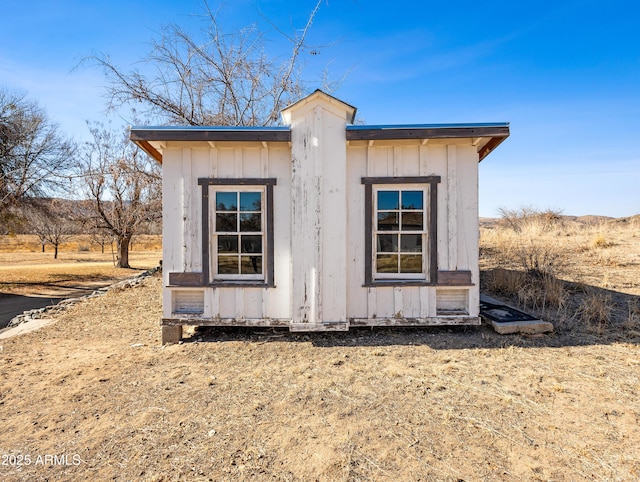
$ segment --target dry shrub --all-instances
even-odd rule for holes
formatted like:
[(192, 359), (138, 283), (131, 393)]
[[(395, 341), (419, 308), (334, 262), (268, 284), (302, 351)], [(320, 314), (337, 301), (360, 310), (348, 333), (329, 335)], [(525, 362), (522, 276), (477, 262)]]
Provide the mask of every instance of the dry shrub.
[(559, 310), (564, 307), (568, 299), (568, 293), (565, 287), (564, 282), (552, 276), (546, 275), (540, 278), (529, 278), (529, 282), (522, 288), (518, 294), (519, 299), (525, 306), (529, 306), (533, 309), (544, 311), (549, 308), (555, 308)]
[(505, 208), (499, 208), (498, 212), (501, 218), (500, 223), (501, 226), (510, 228), (517, 233), (525, 230), (534, 225), (539, 229), (548, 230), (552, 231), (563, 225), (562, 211), (550, 209), (542, 210), (542, 211), (530, 206), (524, 206), (513, 210)]
[(487, 273), (486, 282), (486, 287), (492, 292), (510, 297), (517, 296), (519, 292), (526, 282), (526, 275), (519, 271), (509, 270), (501, 268), (497, 268)]
[(628, 301), (628, 316), (626, 320), (620, 326), (631, 335), (636, 336), (640, 336), (640, 299), (636, 298)]
[(559, 212), (550, 210), (537, 211), (532, 208), (523, 208), (514, 211), (501, 209), (502, 218), (501, 223), (502, 229), (494, 230), (486, 241), (496, 251), (500, 265), (515, 268), (510, 270), (497, 268), (487, 276), (487, 288), (496, 293), (516, 298), (527, 308), (543, 311), (552, 308), (559, 310), (565, 307), (569, 298), (564, 282), (557, 277), (567, 263), (569, 256), (565, 241), (567, 234), (565, 225)]
[(612, 242), (608, 241), (603, 233), (597, 233), (592, 239), (590, 243), (590, 248), (594, 249), (599, 248), (607, 248), (613, 246)]
[(587, 326), (591, 330), (598, 334), (603, 334), (607, 327), (611, 323), (613, 311), (613, 301), (610, 295), (593, 290), (589, 290), (585, 295), (581, 301), (577, 311), (577, 315)]
[(566, 263), (566, 254), (560, 245), (552, 239), (548, 239), (540, 237), (536, 237), (532, 232), (527, 235), (523, 235), (516, 244), (514, 252), (519, 263), (526, 273), (534, 277), (544, 278), (545, 277), (555, 277), (556, 275)]
[(494, 236), (494, 240), (499, 244), (495, 247), (502, 252), (502, 256), (516, 264), (526, 273), (535, 277), (555, 276), (566, 262), (566, 252), (561, 241), (566, 235), (563, 222), (560, 213), (552, 210), (537, 211), (532, 208), (521, 208), (517, 210), (509, 210), (501, 208), (501, 224), (509, 229), (502, 229), (500, 234)]
[(519, 271), (497, 268), (487, 273), (485, 280), (485, 285), (488, 290), (494, 293), (516, 299), (525, 307), (543, 312), (552, 308), (559, 311), (566, 307), (569, 295), (564, 282), (550, 275), (536, 276)]
[(526, 281), (517, 293), (517, 298), (520, 304), (526, 308), (530, 309), (539, 313), (544, 317), (551, 311), (555, 318), (560, 316), (566, 308), (569, 298), (569, 294), (566, 289), (563, 281), (551, 276), (536, 277), (530, 276), (526, 276)]

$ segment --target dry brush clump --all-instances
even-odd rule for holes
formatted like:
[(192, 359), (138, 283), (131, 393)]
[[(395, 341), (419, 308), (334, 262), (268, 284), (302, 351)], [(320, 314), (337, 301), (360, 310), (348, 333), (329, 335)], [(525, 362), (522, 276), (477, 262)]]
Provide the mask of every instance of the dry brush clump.
[(522, 208), (518, 210), (501, 209), (501, 219), (483, 228), (481, 236), (481, 258), (483, 290), (509, 298), (522, 307), (554, 323), (557, 327), (599, 334), (618, 330), (636, 337), (638, 333), (638, 313), (640, 286), (637, 273), (640, 262), (640, 217), (617, 219), (590, 216), (579, 218), (564, 216), (554, 210), (538, 211), (532, 208)]
[(530, 208), (523, 208), (518, 211), (501, 210), (503, 216), (497, 228), (484, 234), (485, 241), (494, 248), (492, 252), (500, 268), (493, 269), (486, 278), (487, 287), (490, 291), (516, 298), (524, 305), (530, 308), (543, 311), (549, 308), (562, 309), (566, 301), (566, 292), (562, 282), (557, 278), (567, 260), (567, 254), (563, 242), (565, 227), (560, 214), (553, 211), (537, 212)]

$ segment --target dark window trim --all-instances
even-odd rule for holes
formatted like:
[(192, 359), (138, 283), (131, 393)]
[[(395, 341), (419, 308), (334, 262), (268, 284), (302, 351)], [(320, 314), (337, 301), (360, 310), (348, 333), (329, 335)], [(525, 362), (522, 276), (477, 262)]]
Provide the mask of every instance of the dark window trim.
[[(199, 178), (198, 183), (202, 188), (202, 269), (205, 286), (224, 287), (274, 287), (274, 214), (273, 187), (277, 183), (275, 178)], [(264, 281), (249, 280), (245, 281), (239, 280), (228, 280), (212, 281), (210, 274), (210, 254), (211, 236), (209, 222), (209, 186), (266, 186), (266, 247), (265, 254), (267, 258), (265, 277)]]
[[(437, 250), (437, 186), (441, 181), (441, 176), (416, 176), (414, 177), (364, 177), (360, 179), (365, 189), (365, 281), (364, 286), (368, 287), (375, 286), (427, 286), (436, 285), (438, 281)], [(372, 257), (373, 249), (373, 185), (395, 185), (398, 184), (429, 184), (428, 218), (429, 262), (429, 268), (428, 279), (422, 280), (399, 279), (395, 280), (391, 279), (378, 280), (373, 278), (373, 261)]]

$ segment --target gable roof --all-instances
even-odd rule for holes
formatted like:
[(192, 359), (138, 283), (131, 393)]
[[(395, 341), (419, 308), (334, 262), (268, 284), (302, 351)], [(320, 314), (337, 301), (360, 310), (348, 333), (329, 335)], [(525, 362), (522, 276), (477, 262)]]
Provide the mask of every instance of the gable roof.
[(310, 103), (316, 100), (321, 99), (340, 108), (346, 112), (347, 116), (347, 123), (353, 123), (355, 119), (355, 115), (357, 110), (356, 108), (335, 97), (330, 95), (319, 89), (316, 89), (313, 93), (286, 107), (281, 112), (283, 120), (285, 124), (289, 123), (288, 117), (290, 112), (302, 106), (302, 105)]

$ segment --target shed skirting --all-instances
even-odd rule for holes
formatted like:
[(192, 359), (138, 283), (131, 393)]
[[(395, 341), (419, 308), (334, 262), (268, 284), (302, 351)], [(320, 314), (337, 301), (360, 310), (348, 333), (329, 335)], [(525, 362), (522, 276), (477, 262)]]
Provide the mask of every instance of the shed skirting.
[(481, 325), (480, 317), (464, 315), (452, 315), (450, 316), (442, 316), (422, 318), (353, 318), (346, 322), (304, 323), (294, 323), (288, 319), (245, 319), (223, 318), (199, 317), (189, 316), (169, 318), (164, 318), (160, 321), (162, 326), (216, 326), (223, 327), (230, 326), (253, 327), (287, 327), (293, 332), (341, 331), (348, 331), (349, 327), (404, 326), (409, 327), (455, 325)]

